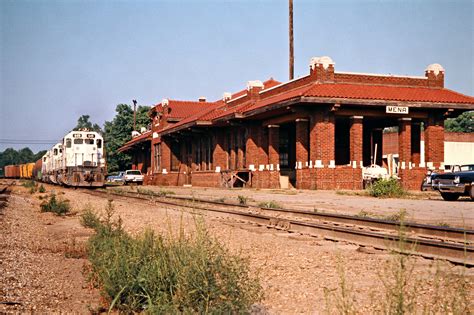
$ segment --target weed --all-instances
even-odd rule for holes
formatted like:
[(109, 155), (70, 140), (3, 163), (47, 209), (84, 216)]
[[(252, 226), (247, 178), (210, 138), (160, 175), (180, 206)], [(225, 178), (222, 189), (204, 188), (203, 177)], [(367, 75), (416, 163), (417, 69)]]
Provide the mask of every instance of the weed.
[(443, 227), (450, 227), (450, 225), (448, 223), (444, 222), (441, 222), (437, 223), (438, 226)]
[(33, 180), (26, 180), (23, 184), (22, 183), (23, 187), (28, 188), (35, 188), (37, 185), (35, 181)]
[(46, 191), (45, 187), (44, 187), (42, 183), (39, 187), (38, 192), (41, 193), (45, 193)]
[(407, 193), (402, 187), (396, 178), (391, 178), (387, 180), (385, 179), (380, 179), (369, 185), (367, 189), (369, 194), (374, 197), (390, 198), (397, 197), (401, 197), (407, 195)]
[(57, 215), (63, 215), (67, 214), (70, 210), (70, 205), (68, 200), (63, 200), (58, 198), (57, 199), (55, 194), (51, 194), (49, 198), (49, 199), (43, 201), (40, 206), (41, 208), (41, 212), (52, 212), (56, 214)]
[(280, 209), (282, 209), (282, 206), (275, 201), (271, 200), (273, 201), (261, 202), (257, 205), (262, 208)]
[(124, 231), (120, 219), (113, 220), (113, 204), (109, 202), (104, 219), (97, 218), (91, 221), (100, 222), (94, 229), (96, 233), (89, 240), (87, 249), (91, 267), (89, 276), (91, 281), (101, 289), (103, 294), (110, 303), (110, 310), (114, 308), (126, 313), (144, 312), (157, 313), (236, 313), (248, 312), (252, 304), (262, 298), (261, 288), (257, 280), (251, 277), (246, 260), (232, 255), (214, 239), (210, 237), (202, 224), (196, 223), (197, 232), (195, 237), (185, 237), (183, 232), (179, 235), (165, 238), (148, 230), (138, 237), (133, 237)]
[(80, 222), (84, 227), (91, 228), (95, 230), (99, 227), (101, 223), (98, 216), (97, 215), (92, 209), (92, 207), (88, 204), (87, 204), (80, 218)]
[(384, 216), (382, 218), (389, 221), (399, 222), (403, 222), (406, 221), (407, 213), (408, 212), (404, 209), (402, 209), (396, 213), (390, 215)]
[(374, 218), (378, 217), (378, 215), (369, 211), (361, 210), (360, 212), (356, 214), (357, 217), (366, 218)]
[[(221, 198), (216, 199), (216, 201), (221, 202), (225, 202), (226, 198), (225, 197), (221, 197)], [(194, 195), (193, 198), (194, 200)]]
[(36, 191), (36, 187), (34, 186), (30, 188), (29, 191), (30, 194), (34, 194)]
[(246, 205), (248, 201), (248, 197), (242, 195), (238, 195), (237, 198), (240, 205)]

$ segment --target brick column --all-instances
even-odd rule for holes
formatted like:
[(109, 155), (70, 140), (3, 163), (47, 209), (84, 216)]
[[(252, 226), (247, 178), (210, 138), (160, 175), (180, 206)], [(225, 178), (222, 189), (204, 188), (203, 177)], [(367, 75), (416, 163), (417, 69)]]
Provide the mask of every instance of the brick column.
[(411, 161), (414, 165), (415, 167), (419, 167), (421, 160), (420, 161), (421, 155), (420, 157), (421, 149), (421, 123), (419, 122), (412, 122), (411, 131)]
[(351, 164), (353, 168), (362, 167), (363, 161), (363, 116), (351, 116), (350, 135), (350, 158)]
[(166, 138), (161, 138), (161, 169), (163, 173), (169, 172), (171, 168), (171, 152), (170, 143), (168, 139)]
[(399, 164), (401, 169), (410, 168), (411, 158), (411, 118), (399, 118), (399, 129), (398, 133), (399, 145)]
[(264, 170), (268, 164), (268, 136), (265, 131), (264, 127), (259, 127), (257, 130), (257, 135), (258, 143), (257, 141), (258, 151), (258, 169), (262, 168), (262, 165)]
[(269, 125), (268, 128), (268, 159), (270, 167), (270, 170), (279, 170), (279, 126), (277, 125)]
[(431, 114), (425, 126), (425, 160), (427, 168), (441, 168), (444, 164), (444, 121), (441, 117), (436, 117), (435, 114)]
[(308, 119), (296, 119), (296, 159), (297, 169), (304, 168), (308, 166), (308, 144), (309, 140), (308, 129)]
[(216, 132), (214, 140), (215, 146), (213, 152), (212, 151), (213, 157), (213, 163), (214, 169), (215, 171), (218, 166), (221, 170), (226, 170), (227, 168), (227, 155), (225, 149), (225, 138), (226, 134), (224, 132), (220, 131), (221, 132)]
[(335, 163), (335, 118), (332, 113), (316, 112), (311, 115), (310, 140), (310, 160), (316, 168), (324, 167), (334, 167)]
[(258, 155), (259, 151), (258, 144), (258, 130), (259, 126), (255, 125), (252, 125), (247, 127), (248, 132), (248, 136), (246, 140), (246, 167), (251, 170), (259, 169), (258, 168)]

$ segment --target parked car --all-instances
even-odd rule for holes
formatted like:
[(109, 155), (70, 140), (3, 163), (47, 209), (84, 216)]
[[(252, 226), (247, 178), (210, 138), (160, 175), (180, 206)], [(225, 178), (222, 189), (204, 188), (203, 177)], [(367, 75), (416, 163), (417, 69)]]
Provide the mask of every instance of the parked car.
[(118, 173), (113, 175), (109, 175), (107, 178), (107, 181), (112, 183), (117, 182), (117, 183), (124, 182), (123, 177), (125, 172), (120, 172)]
[(144, 177), (141, 172), (140, 170), (126, 170), (124, 175), (123, 176), (123, 180), (125, 184), (131, 183), (135, 183), (142, 184), (144, 179)]
[(474, 164), (470, 164), (468, 165), (454, 166), (451, 172), (441, 174), (437, 173), (432, 173), (426, 177), (426, 181), (421, 188), (430, 186), (431, 189), (439, 191), (443, 199), (449, 201), (455, 201), (461, 196), (469, 196), (474, 201)]

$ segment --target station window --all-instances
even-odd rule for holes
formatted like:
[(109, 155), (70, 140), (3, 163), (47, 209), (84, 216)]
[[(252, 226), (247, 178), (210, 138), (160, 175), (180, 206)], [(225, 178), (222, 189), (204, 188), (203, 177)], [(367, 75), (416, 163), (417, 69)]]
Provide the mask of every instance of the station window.
[(84, 142), (85, 140), (85, 144), (92, 145), (94, 144), (94, 139), (85, 139)]
[(83, 139), (76, 139), (78, 138), (74, 139), (74, 144), (83, 144)]
[(98, 149), (102, 148), (102, 140), (101, 139), (97, 139), (96, 141), (97, 143), (97, 147)]
[(66, 139), (66, 148), (71, 148), (72, 144), (71, 139)]

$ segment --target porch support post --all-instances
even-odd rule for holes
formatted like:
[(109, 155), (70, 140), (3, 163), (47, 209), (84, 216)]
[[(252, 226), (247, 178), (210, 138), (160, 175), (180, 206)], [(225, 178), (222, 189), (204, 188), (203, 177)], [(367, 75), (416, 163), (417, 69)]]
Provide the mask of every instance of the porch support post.
[(401, 169), (407, 169), (411, 168), (411, 118), (399, 118), (399, 129), (398, 133), (399, 145), (399, 164)]
[(431, 113), (425, 126), (425, 157), (426, 167), (431, 168), (437, 168), (444, 169), (444, 121), (442, 116)]
[(258, 167), (258, 155), (259, 151), (258, 144), (258, 130), (260, 126), (254, 124), (247, 127), (248, 133), (247, 131), (248, 136), (246, 140), (246, 166), (249, 170), (254, 171), (259, 168)]
[(304, 168), (309, 166), (308, 161), (308, 146), (309, 142), (308, 125), (308, 119), (304, 119), (298, 118), (300, 119), (296, 119), (296, 169)]
[(362, 155), (363, 149), (363, 116), (351, 116), (350, 127), (350, 161), (353, 168), (362, 167), (363, 165), (363, 153)]
[(279, 125), (268, 125), (268, 158), (270, 170), (279, 170)]
[(335, 117), (333, 113), (320, 111), (316, 111), (311, 115), (310, 136), (310, 165), (312, 164), (316, 168), (321, 168), (326, 167), (335, 168)]
[(162, 173), (166, 173), (170, 171), (171, 167), (171, 149), (170, 140), (167, 138), (163, 138), (162, 136), (161, 141), (161, 171)]

